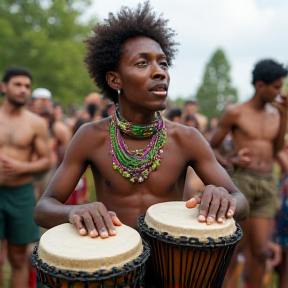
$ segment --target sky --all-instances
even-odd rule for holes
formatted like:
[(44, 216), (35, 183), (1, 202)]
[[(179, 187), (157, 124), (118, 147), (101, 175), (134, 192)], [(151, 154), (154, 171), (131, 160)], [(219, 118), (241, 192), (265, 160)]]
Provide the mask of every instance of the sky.
[[(150, 4), (158, 15), (163, 14), (164, 19), (169, 19), (168, 26), (177, 32), (176, 41), (180, 43), (176, 57), (170, 70), (170, 78), (169, 97), (173, 100), (180, 96), (189, 99), (193, 98), (202, 82), (205, 66), (211, 58), (213, 53), (219, 48), (223, 49), (231, 67), (230, 74), (233, 86), (237, 88), (239, 93), (239, 99), (242, 103), (253, 95), (253, 88), (251, 84), (251, 72), (256, 62), (262, 59), (271, 58), (287, 66), (288, 62), (288, 0), (282, 0), (155, 0), (150, 0)], [(91, 0), (92, 4), (86, 16), (95, 16), (101, 21), (107, 17), (109, 12), (117, 13), (122, 5), (133, 7), (144, 0)]]

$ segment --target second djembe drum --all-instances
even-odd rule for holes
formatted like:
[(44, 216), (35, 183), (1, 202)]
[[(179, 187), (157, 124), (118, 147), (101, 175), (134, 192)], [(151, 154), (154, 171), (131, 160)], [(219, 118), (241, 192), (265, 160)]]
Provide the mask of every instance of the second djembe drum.
[(225, 223), (221, 224), (215, 223), (211, 225), (204, 223), (199, 223), (197, 219), (199, 212), (199, 207), (189, 209), (185, 207), (185, 202), (167, 202), (153, 205), (148, 209), (146, 214), (139, 217), (138, 222), (138, 226), (140, 233), (145, 240), (150, 244), (151, 252), (151, 258), (147, 264), (145, 281), (146, 287), (169, 288), (220, 288), (233, 253), (235, 246), (242, 236), (242, 232), (238, 224), (235, 223), (234, 219), (226, 219)]

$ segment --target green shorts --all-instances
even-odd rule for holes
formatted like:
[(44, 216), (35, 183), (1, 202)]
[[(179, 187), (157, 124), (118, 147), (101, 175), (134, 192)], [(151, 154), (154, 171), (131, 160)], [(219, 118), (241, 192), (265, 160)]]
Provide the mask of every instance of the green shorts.
[(4, 239), (8, 239), (10, 243), (19, 245), (32, 243), (38, 241), (40, 237), (40, 233), (39, 228), (34, 221), (34, 208), (36, 203), (34, 191), (34, 187), (32, 183), (28, 183), (17, 187), (0, 186), (0, 240)]
[(276, 214), (277, 206), (278, 188), (276, 179), (272, 176), (263, 174), (237, 167), (230, 175), (234, 183), (239, 189), (246, 197), (249, 203), (250, 207), (249, 217), (274, 218)]

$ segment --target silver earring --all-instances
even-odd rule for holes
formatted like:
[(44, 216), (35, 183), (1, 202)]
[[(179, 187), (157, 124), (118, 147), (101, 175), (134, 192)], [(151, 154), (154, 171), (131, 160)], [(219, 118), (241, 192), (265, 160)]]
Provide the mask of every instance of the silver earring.
[(121, 91), (121, 89), (119, 89), (118, 91), (117, 89), (118, 95), (120, 95)]

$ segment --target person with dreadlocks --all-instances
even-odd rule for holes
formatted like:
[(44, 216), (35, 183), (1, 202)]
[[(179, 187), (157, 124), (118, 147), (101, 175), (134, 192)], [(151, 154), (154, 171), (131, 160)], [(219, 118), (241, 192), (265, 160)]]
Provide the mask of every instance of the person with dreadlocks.
[[(117, 15), (110, 14), (109, 19), (94, 28), (94, 34), (86, 40), (87, 52), (85, 62), (92, 77), (103, 95), (113, 101), (118, 107), (112, 116), (95, 122), (82, 125), (72, 139), (61, 164), (36, 207), (34, 216), (37, 224), (46, 228), (69, 222), (74, 223), (81, 235), (99, 236), (105, 238), (116, 234), (114, 225), (121, 225), (121, 222), (136, 229), (138, 217), (154, 204), (165, 201), (188, 200), (185, 205), (192, 208), (200, 204), (198, 221), (210, 224), (216, 221), (221, 223), (228, 217), (233, 217), (237, 220), (244, 219), (248, 212), (248, 205), (244, 196), (235, 186), (225, 171), (218, 163), (208, 143), (196, 129), (165, 120), (161, 116), (161, 111), (166, 108), (169, 83), (169, 69), (175, 56), (177, 43), (173, 39), (176, 33), (167, 27), (167, 21), (152, 11), (148, 1), (134, 9), (123, 7)], [(81, 205), (71, 206), (62, 204), (68, 199), (88, 165), (90, 165), (93, 173), (97, 194), (97, 202)], [(193, 167), (206, 186), (203, 193), (195, 196), (183, 195), (187, 166)]]

